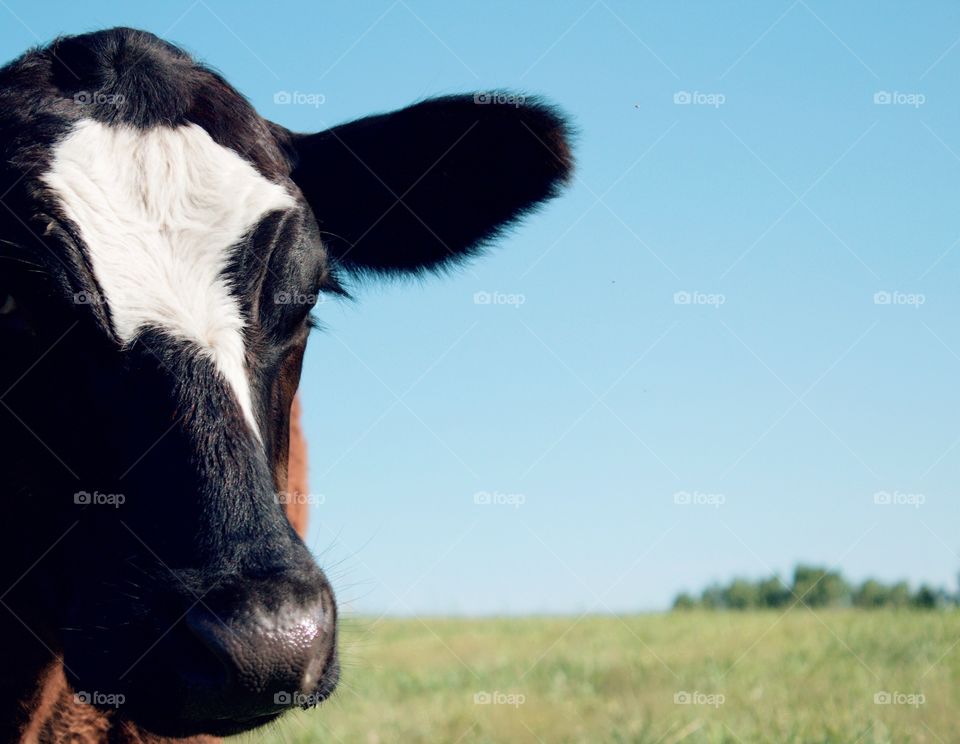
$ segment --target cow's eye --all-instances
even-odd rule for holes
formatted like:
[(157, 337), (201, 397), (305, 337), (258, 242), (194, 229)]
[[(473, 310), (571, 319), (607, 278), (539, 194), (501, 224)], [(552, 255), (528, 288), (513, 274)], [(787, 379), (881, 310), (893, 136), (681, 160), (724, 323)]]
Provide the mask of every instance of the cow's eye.
[(13, 315), (19, 308), (17, 301), (13, 294), (0, 290), (0, 317)]

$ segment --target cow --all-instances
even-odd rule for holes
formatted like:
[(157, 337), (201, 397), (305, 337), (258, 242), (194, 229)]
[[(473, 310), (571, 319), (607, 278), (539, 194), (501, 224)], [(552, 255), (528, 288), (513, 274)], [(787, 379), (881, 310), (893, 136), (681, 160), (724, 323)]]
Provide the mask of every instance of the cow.
[(292, 415), (314, 305), (320, 296), (345, 296), (351, 286), (385, 277), (423, 277), (444, 272), (480, 253), (517, 221), (560, 192), (571, 176), (571, 130), (564, 116), (543, 100), (499, 93), (439, 97), (307, 135), (262, 118), (224, 78), (179, 48), (145, 31), (119, 28), (57, 39), (0, 68), (0, 434), (5, 524), (0, 563), (0, 739), (35, 741), (201, 741), (245, 732), (275, 720), (289, 708), (314, 706), (330, 696), (338, 683), (337, 610), (332, 587), (302, 540), (302, 451)]

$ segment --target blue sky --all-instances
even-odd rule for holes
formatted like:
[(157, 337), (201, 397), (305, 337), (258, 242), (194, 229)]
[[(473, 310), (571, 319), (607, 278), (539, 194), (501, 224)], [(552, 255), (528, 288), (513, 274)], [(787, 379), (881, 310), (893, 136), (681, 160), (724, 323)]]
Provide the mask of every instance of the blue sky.
[[(506, 88), (541, 94), (561, 105), (579, 128), (577, 177), (568, 193), (459, 275), (439, 281), (359, 286), (356, 303), (325, 302), (317, 311), (330, 330), (311, 339), (303, 380), (315, 504), (310, 540), (349, 607), (367, 613), (619, 612), (665, 608), (676, 591), (739, 575), (786, 574), (797, 560), (837, 565), (853, 579), (873, 575), (955, 586), (960, 555), (960, 386), (960, 212), (960, 6), (950, 2), (626, 2), (622, 0), (455, 3), (427, 0), (307, 3), (205, 0), (143, 4), (2, 1), (0, 47), (4, 59), (56, 35), (115, 25), (141, 26), (183, 45), (222, 72), (269, 118), (304, 132), (441, 93)], [(513, 303), (477, 304), (477, 292), (515, 295)], [(312, 103), (282, 104), (282, 92), (313, 94)]]

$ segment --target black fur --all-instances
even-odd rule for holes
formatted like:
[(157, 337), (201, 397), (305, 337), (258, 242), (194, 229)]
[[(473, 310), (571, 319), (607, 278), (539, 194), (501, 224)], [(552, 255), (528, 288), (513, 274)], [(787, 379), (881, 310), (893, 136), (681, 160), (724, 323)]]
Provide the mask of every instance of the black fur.
[(296, 135), (291, 138), (295, 164), (293, 177), (313, 207), (329, 251), (344, 266), (352, 270), (392, 273), (414, 272), (464, 260), (500, 234), (505, 227), (556, 194), (568, 178), (572, 166), (567, 125), (556, 110), (537, 100), (496, 93), (437, 98), (395, 112), (361, 119), (314, 135)]

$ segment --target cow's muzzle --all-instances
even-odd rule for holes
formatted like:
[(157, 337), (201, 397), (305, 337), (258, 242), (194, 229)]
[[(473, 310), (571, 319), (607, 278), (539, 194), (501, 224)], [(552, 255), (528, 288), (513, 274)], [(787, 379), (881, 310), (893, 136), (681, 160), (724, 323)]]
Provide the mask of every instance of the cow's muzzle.
[(205, 593), (187, 610), (168, 636), (139, 663), (127, 700), (115, 713), (158, 735), (178, 737), (199, 734), (234, 735), (267, 723), (291, 708), (316, 706), (332, 694), (339, 679), (340, 668), (337, 653), (337, 611), (333, 594), (323, 574), (316, 568), (306, 583), (302, 575), (294, 582), (278, 576), (251, 580), (227, 580)]

